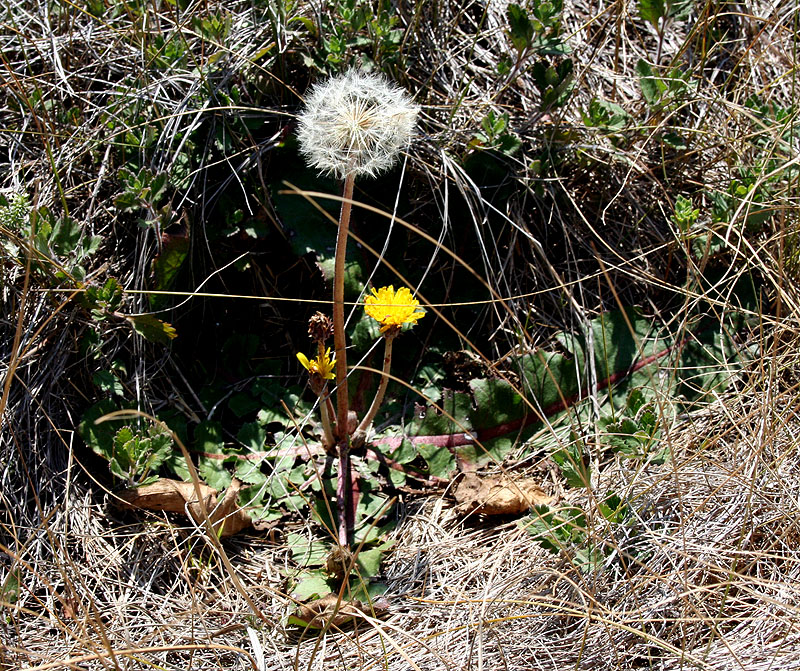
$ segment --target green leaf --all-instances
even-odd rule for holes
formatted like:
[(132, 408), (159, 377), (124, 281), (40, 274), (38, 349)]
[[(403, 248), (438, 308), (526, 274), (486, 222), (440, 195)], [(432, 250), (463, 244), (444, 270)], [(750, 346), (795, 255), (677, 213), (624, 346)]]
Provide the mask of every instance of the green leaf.
[(586, 517), (581, 509), (574, 507), (566, 507), (551, 510), (547, 505), (537, 505), (526, 520), (521, 520), (519, 524), (524, 527), (529, 534), (546, 549), (555, 554), (569, 550), (577, 543), (582, 543), (586, 537)]
[[(162, 246), (160, 252), (153, 260), (151, 269), (153, 280), (152, 285), (154, 290), (161, 291), (169, 289), (188, 256), (190, 245), (189, 236), (169, 235), (162, 234)], [(168, 303), (168, 297), (153, 294), (149, 297), (151, 306), (155, 311), (164, 308)]]
[(584, 573), (590, 573), (598, 570), (603, 566), (604, 556), (601, 550), (590, 542), (586, 547), (578, 548), (574, 551), (571, 561), (574, 566)]
[(307, 567), (312, 566), (323, 566), (332, 549), (330, 544), (320, 541), (309, 539), (306, 535), (297, 533), (290, 533), (287, 537), (287, 546), (292, 555), (292, 558), (298, 565)]
[(511, 2), (507, 9), (507, 17), (510, 29), (509, 36), (514, 46), (520, 53), (531, 45), (534, 34), (534, 28), (524, 8), (517, 4)]
[(239, 392), (232, 396), (228, 403), (228, 407), (239, 419), (261, 408), (261, 403), (249, 393), (243, 392)]
[(172, 440), (170, 434), (166, 432), (159, 426), (151, 426), (145, 432), (141, 429), (125, 426), (118, 431), (114, 438), (112, 455), (110, 463), (112, 473), (132, 484), (136, 482), (143, 483), (152, 471), (156, 471), (172, 452)]
[(0, 588), (0, 599), (3, 603), (3, 607), (7, 607), (10, 605), (16, 604), (19, 599), (21, 591), (21, 572), (18, 568), (14, 567), (8, 573), (5, 580)]
[(574, 439), (567, 447), (559, 449), (550, 456), (558, 466), (569, 487), (580, 488), (588, 487), (591, 482), (590, 468), (588, 462), (583, 453), (582, 442)]
[[(338, 220), (339, 210), (339, 203), (329, 199), (318, 199), (315, 203), (334, 218), (333, 222), (323, 215), (315, 206), (299, 195), (277, 193), (288, 188), (281, 182), (273, 185), (273, 201), (281, 220), (290, 233), (289, 241), (293, 251), (299, 256), (314, 254), (326, 280), (332, 281), (337, 227), (334, 222)], [(363, 290), (365, 273), (361, 256), (355, 245), (348, 245), (346, 258), (344, 278), (346, 296), (356, 296)], [(300, 189), (338, 194), (339, 189), (332, 181), (318, 179), (311, 170), (295, 170), (285, 174), (285, 179)]]
[(141, 205), (138, 194), (130, 191), (126, 191), (117, 196), (113, 201), (116, 208), (122, 212), (132, 212), (140, 209)]
[(224, 448), (223, 431), (220, 423), (212, 421), (204, 421), (197, 426), (194, 433), (194, 446), (196, 451), (202, 453), (198, 458), (198, 472), (205, 482), (214, 489), (221, 491), (229, 486), (231, 482), (231, 475), (225, 467), (225, 463), (231, 457), (221, 458), (212, 456), (226, 454)]
[(70, 255), (77, 247), (81, 234), (81, 227), (77, 222), (69, 217), (63, 217), (58, 219), (50, 235), (50, 245), (54, 252), (62, 257)]
[(164, 463), (165, 467), (183, 481), (188, 483), (192, 478), (185, 457), (180, 452), (173, 450)]
[(665, 87), (658, 78), (654, 76), (652, 67), (643, 59), (639, 59), (636, 66), (636, 70), (639, 76), (639, 81), (643, 96), (648, 105), (653, 106), (658, 102)]
[(85, 413), (78, 427), (79, 433), (88, 446), (97, 454), (109, 460), (113, 457), (114, 437), (117, 432), (124, 424), (124, 420), (107, 421), (96, 425), (95, 421), (103, 416), (120, 409), (114, 401), (106, 399), (91, 406)]
[(384, 556), (395, 543), (391, 541), (382, 544), (374, 548), (363, 550), (358, 554), (356, 561), (359, 576), (363, 579), (373, 578), (380, 574), (380, 568)]
[(472, 431), (470, 416), (472, 401), (468, 394), (456, 392), (449, 392), (442, 398), (438, 408), (431, 406), (418, 409), (412, 421), (408, 424), (406, 434), (410, 436), (427, 435), (435, 435), (455, 433), (467, 433)]
[[(321, 598), (329, 593), (337, 591), (336, 579), (327, 576), (323, 570), (316, 570), (314, 571), (301, 571), (294, 578), (294, 583), (291, 589), (291, 594), (292, 598), (298, 601), (306, 601), (317, 598)], [(299, 622), (299, 626), (306, 626), (305, 622)]]
[(248, 452), (261, 452), (265, 449), (266, 437), (266, 432), (258, 422), (251, 422), (243, 425), (236, 437), (244, 446)]
[(237, 478), (244, 483), (259, 486), (264, 485), (267, 481), (267, 476), (259, 469), (264, 460), (242, 459), (236, 461), (235, 473)]
[(97, 371), (92, 378), (93, 383), (103, 392), (110, 395), (117, 395), (122, 396), (124, 393), (124, 387), (113, 371)]
[(586, 125), (600, 128), (608, 132), (618, 132), (625, 128), (630, 122), (630, 116), (619, 104), (595, 98), (589, 104), (588, 112), (583, 115), (583, 120)]
[(666, 6), (664, 0), (638, 0), (638, 7), (640, 16), (643, 20), (648, 22), (657, 30), (659, 30), (659, 21), (667, 16)]
[(369, 491), (367, 482), (362, 482), (363, 490), (356, 511), (355, 530), (354, 539), (357, 543), (363, 541), (372, 540), (371, 536), (373, 532), (370, 529), (375, 521), (378, 514), (382, 511), (384, 516), (391, 512), (391, 508), (386, 507), (389, 501), (389, 497), (378, 492)]
[(429, 473), (434, 476), (442, 478), (449, 478), (456, 469), (455, 457), (450, 449), (446, 447), (441, 447), (432, 445), (420, 444), (418, 447), (419, 454), (423, 457), (428, 465)]
[(675, 200), (674, 213), (671, 218), (681, 232), (687, 234), (689, 230), (696, 222), (699, 216), (700, 210), (693, 208), (693, 204), (691, 200), (679, 194)]
[(622, 500), (615, 492), (609, 492), (602, 501), (598, 501), (598, 508), (604, 518), (611, 523), (620, 524), (625, 522), (631, 517), (632, 513), (627, 503)]
[(663, 133), (662, 138), (665, 143), (674, 149), (681, 151), (687, 150), (689, 145), (686, 139), (681, 135), (673, 131)]
[(127, 315), (125, 316), (131, 324), (136, 332), (148, 341), (166, 345), (177, 336), (176, 330), (168, 323), (158, 319), (152, 315), (146, 314), (140, 315)]

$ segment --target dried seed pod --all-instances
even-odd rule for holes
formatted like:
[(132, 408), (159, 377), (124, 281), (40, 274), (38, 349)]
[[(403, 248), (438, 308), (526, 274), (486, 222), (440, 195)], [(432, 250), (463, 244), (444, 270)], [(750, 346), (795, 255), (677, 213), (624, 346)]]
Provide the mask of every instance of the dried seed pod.
[(333, 331), (333, 325), (332, 321), (328, 316), (321, 312), (317, 312), (309, 319), (308, 328), (308, 332), (310, 339), (314, 342), (324, 344), (328, 338), (332, 337)]

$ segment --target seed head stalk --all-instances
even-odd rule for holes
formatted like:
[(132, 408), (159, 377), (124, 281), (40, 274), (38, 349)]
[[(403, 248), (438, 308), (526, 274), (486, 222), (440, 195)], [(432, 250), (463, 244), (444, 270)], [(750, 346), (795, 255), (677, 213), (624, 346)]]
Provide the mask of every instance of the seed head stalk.
[(344, 323), (344, 275), (347, 243), (355, 174), (351, 172), (346, 175), (337, 235), (333, 284), (333, 317), (334, 345), (336, 356), (336, 393), (338, 452), (339, 467), (338, 471), (337, 492), (339, 520), (338, 536), (340, 545), (347, 547), (354, 528), (354, 517), (352, 513), (352, 495), (350, 483), (351, 478), (349, 453), (350, 445), (350, 434), (348, 428), (348, 413), (349, 409), (347, 375), (346, 342)]

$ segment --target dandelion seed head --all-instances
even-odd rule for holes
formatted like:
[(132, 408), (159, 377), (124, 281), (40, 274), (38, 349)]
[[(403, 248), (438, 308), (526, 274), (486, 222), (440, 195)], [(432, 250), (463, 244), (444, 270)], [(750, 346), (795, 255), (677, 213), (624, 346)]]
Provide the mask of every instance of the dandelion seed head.
[(383, 76), (351, 70), (316, 85), (306, 99), (306, 106), (299, 118), (298, 137), (301, 152), (311, 167), (341, 179), (351, 174), (372, 176), (393, 166), (398, 154), (408, 143), (412, 137), (418, 110), (404, 90), (391, 84)]

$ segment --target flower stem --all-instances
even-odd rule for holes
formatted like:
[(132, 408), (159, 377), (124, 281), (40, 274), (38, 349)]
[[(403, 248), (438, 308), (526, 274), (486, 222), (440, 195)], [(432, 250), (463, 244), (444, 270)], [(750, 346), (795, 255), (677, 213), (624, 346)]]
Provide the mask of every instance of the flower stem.
[[(323, 428), (323, 445), (328, 454), (332, 451), (336, 442), (334, 437), (331, 420), (333, 416), (332, 405), (330, 401), (330, 394), (327, 390), (327, 384), (324, 384), (318, 395), (320, 406), (320, 415)], [(318, 348), (318, 360), (322, 360), (325, 353), (324, 342), (320, 340), (317, 344)]]
[(353, 532), (354, 520), (351, 512), (353, 495), (352, 488), (351, 467), (349, 449), (343, 449), (349, 441), (346, 439), (339, 441), (338, 469), (337, 496), (338, 528), (338, 542), (341, 547), (348, 549)]
[(323, 389), (323, 393), (319, 396), (320, 404), (320, 414), (323, 430), (323, 445), (326, 451), (330, 453), (335, 443), (331, 421), (331, 415), (329, 412), (330, 395), (327, 393), (327, 389)]
[(400, 329), (391, 329), (384, 334), (384, 340), (385, 344), (382, 374), (376, 394), (369, 409), (353, 435), (353, 441), (354, 446), (360, 446), (366, 439), (370, 426), (376, 415), (382, 403), (388, 385), (390, 368), (392, 359), (392, 346), (394, 338), (398, 335)]
[(345, 180), (343, 198), (340, 215), (335, 253), (335, 261), (333, 283), (333, 311), (334, 343), (336, 362), (336, 377), (337, 431), (340, 441), (349, 438), (347, 430), (348, 402), (346, 343), (344, 328), (344, 278), (346, 251), (350, 218), (354, 181), (354, 173), (350, 172)]
[(339, 468), (337, 485), (338, 531), (339, 544), (343, 547), (348, 547), (354, 524), (353, 516), (350, 511), (352, 496), (352, 484), (350, 458), (350, 433), (348, 429), (348, 399), (346, 345), (344, 325), (344, 278), (346, 251), (355, 173), (351, 171), (345, 178), (335, 253), (333, 311), (334, 341), (336, 361), (336, 402), (337, 416), (336, 427)]

